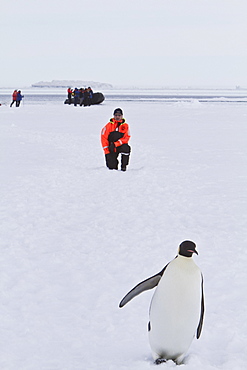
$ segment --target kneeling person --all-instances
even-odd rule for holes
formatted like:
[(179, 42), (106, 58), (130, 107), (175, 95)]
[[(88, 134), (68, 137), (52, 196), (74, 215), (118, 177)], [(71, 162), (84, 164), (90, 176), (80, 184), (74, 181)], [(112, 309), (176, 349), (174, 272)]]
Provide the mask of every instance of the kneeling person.
[(128, 144), (130, 138), (129, 131), (129, 127), (124, 118), (122, 109), (118, 108), (114, 110), (113, 116), (114, 115), (102, 130), (101, 133), (101, 141), (104, 152), (105, 153), (106, 165), (109, 169), (118, 169), (118, 155), (121, 154), (121, 170), (126, 172), (126, 168), (129, 162), (129, 159), (131, 148)]

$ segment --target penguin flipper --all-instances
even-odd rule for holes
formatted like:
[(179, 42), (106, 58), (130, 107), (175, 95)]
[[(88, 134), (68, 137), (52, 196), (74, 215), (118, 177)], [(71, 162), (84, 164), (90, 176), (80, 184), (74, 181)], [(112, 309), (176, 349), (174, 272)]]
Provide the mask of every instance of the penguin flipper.
[(129, 291), (121, 301), (119, 305), (120, 309), (121, 308), (131, 300), (138, 295), (143, 292), (147, 290), (153, 289), (156, 285), (157, 286), (167, 266), (168, 265), (166, 265), (163, 270), (162, 270), (157, 274), (143, 281), (136, 285), (133, 289)]
[(197, 329), (197, 333), (196, 337), (198, 340), (201, 334), (203, 324), (204, 312), (205, 308), (204, 303), (204, 298), (203, 281), (203, 275), (202, 277), (202, 282), (201, 286), (202, 290), (201, 305), (201, 312), (200, 319)]

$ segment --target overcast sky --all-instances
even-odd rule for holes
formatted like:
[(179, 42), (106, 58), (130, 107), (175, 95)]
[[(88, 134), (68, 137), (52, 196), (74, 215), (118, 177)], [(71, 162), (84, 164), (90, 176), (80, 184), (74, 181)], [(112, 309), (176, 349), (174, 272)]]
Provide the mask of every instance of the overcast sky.
[(247, 0), (70, 0), (1, 0), (0, 18), (1, 36), (1, 52), (0, 87), (10, 87), (29, 86), (37, 81), (66, 80), (87, 80), (111, 83), (115, 85), (178, 86), (237, 86), (247, 87)]

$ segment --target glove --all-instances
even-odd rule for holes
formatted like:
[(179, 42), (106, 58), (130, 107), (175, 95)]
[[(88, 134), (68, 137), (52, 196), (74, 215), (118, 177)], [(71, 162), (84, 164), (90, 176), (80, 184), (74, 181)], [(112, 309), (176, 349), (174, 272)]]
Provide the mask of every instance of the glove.
[(112, 143), (114, 142), (110, 143), (109, 147), (110, 153), (114, 153), (115, 147), (114, 143)]

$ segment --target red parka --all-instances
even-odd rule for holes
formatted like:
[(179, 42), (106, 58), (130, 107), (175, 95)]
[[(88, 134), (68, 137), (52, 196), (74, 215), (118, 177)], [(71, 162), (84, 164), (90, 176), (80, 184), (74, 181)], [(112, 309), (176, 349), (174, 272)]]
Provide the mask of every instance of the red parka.
[(12, 100), (15, 101), (17, 100), (17, 94), (18, 94), (17, 90), (15, 90), (12, 95)]
[(123, 144), (127, 144), (130, 138), (129, 129), (129, 125), (125, 122), (125, 118), (120, 121), (118, 121), (113, 118), (110, 119), (110, 120), (101, 131), (101, 143), (105, 154), (106, 154), (110, 153), (109, 146), (109, 142), (108, 137), (111, 132), (116, 131), (123, 133), (123, 137), (114, 143), (116, 147), (120, 146)]

